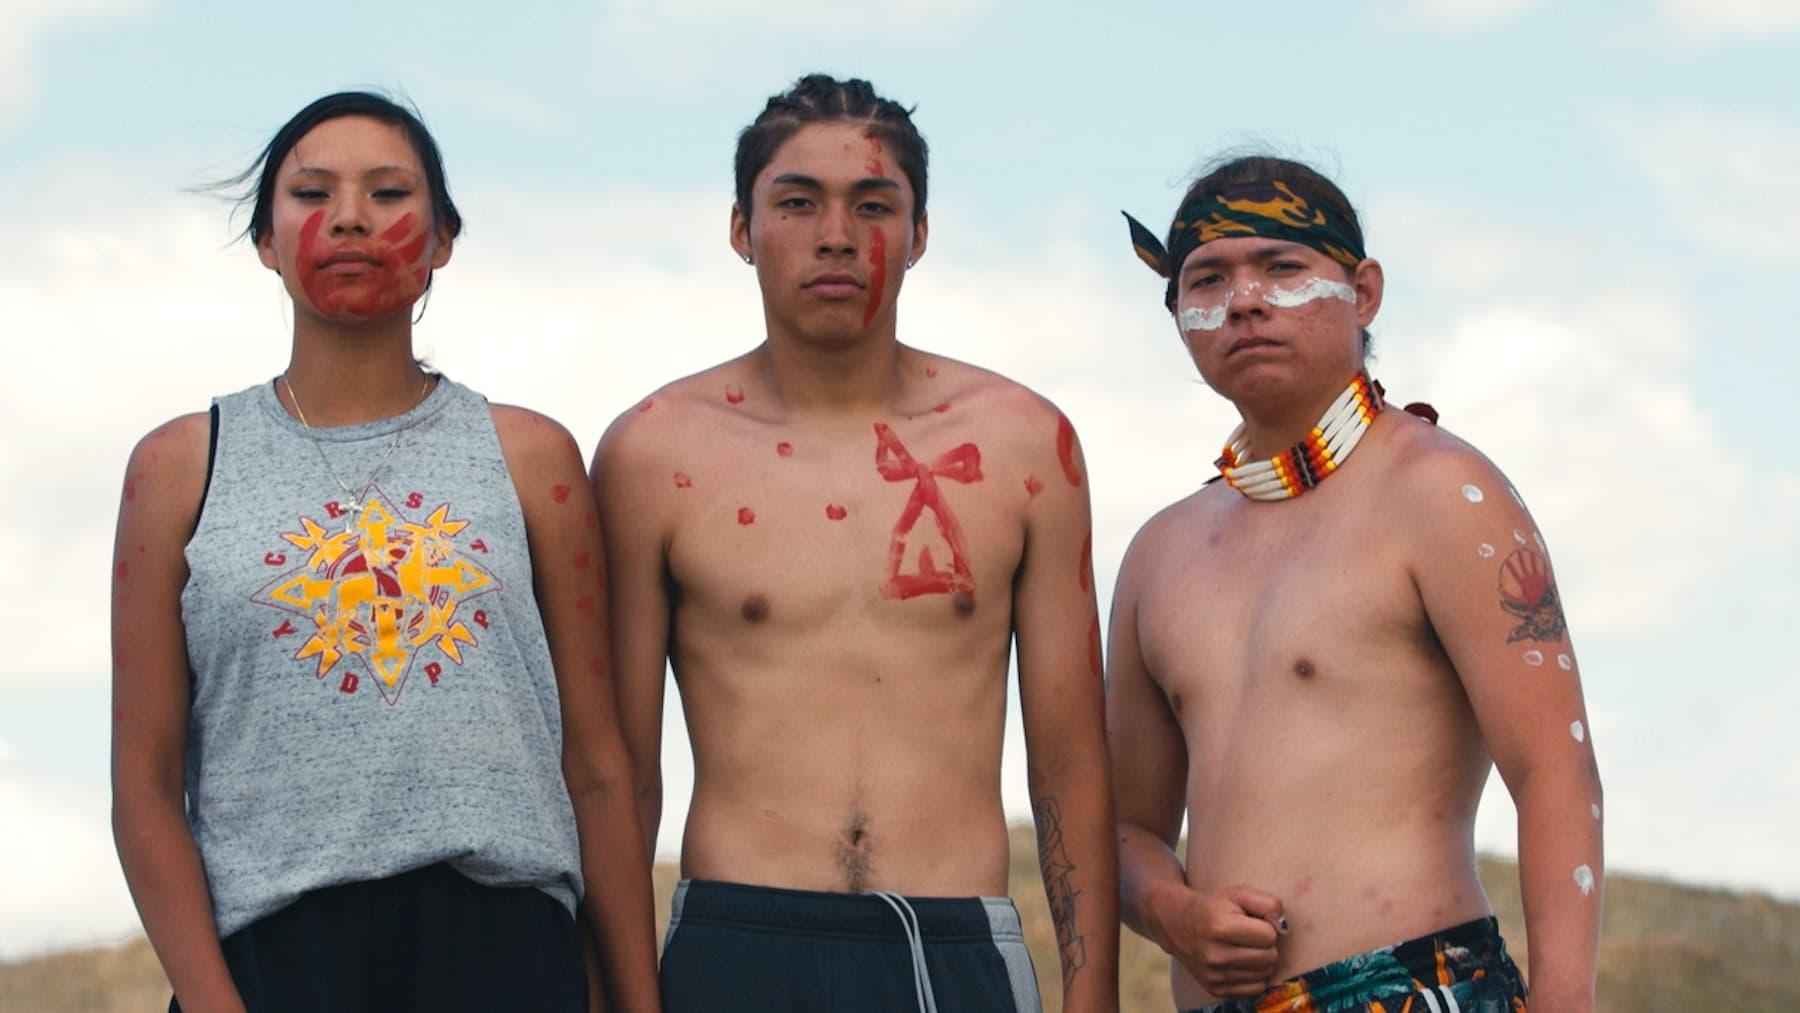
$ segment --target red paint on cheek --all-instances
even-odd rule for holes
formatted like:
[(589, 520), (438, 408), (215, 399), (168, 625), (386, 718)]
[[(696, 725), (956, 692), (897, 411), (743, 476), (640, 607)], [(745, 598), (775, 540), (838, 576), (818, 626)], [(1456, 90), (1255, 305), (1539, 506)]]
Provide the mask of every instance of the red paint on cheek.
[(1093, 581), (1091, 552), (1092, 546), (1092, 535), (1091, 529), (1084, 538), (1080, 551), (1078, 579), (1081, 590), (1086, 592), (1091, 590)]
[(572, 559), (573, 565), (578, 569), (586, 569), (591, 560), (590, 553), (583, 551), (576, 554)]
[(691, 488), (693, 483), (690, 477), (684, 472), (677, 472), (674, 474), (673, 479), (675, 487), (683, 490)]
[(847, 515), (847, 510), (842, 506), (834, 504), (828, 504), (825, 509), (825, 513), (828, 518), (833, 521), (842, 521)]
[(742, 526), (748, 526), (754, 524), (756, 516), (753, 510), (748, 507), (740, 507), (737, 512), (737, 522)]
[(1044, 490), (1044, 483), (1034, 475), (1028, 475), (1024, 481), (1024, 485), (1028, 495), (1028, 499), (1034, 498)]
[(1076, 434), (1066, 415), (1059, 415), (1058, 428), (1056, 440), (1058, 457), (1065, 477), (1072, 486), (1079, 487), (1082, 483), (1082, 476), (1074, 461), (1074, 453)]
[(558, 484), (551, 489), (551, 496), (554, 501), (559, 504), (566, 503), (571, 493), (571, 489), (568, 485)]
[(794, 452), (792, 444), (785, 441), (777, 443), (776, 450), (777, 454), (784, 458), (788, 458), (792, 456)]
[[(421, 294), (429, 269), (416, 263), (430, 240), (426, 231), (419, 228), (418, 216), (409, 212), (375, 238), (331, 243), (320, 239), (326, 212), (320, 209), (307, 218), (299, 230), (297, 254), (299, 282), (308, 300), (320, 313), (365, 318), (387, 316), (411, 306)], [(330, 258), (351, 252), (363, 259), (352, 268), (326, 263)], [(417, 228), (418, 235), (404, 246), (394, 245)]]
[(885, 234), (879, 227), (871, 226), (869, 248), (870, 273), (869, 278), (869, 300), (864, 314), (863, 326), (867, 327), (872, 321), (879, 309), (884, 293), (886, 277), (885, 244)]
[(745, 395), (740, 385), (735, 384), (728, 384), (725, 389), (725, 399), (727, 403), (735, 405), (742, 403), (745, 399)]

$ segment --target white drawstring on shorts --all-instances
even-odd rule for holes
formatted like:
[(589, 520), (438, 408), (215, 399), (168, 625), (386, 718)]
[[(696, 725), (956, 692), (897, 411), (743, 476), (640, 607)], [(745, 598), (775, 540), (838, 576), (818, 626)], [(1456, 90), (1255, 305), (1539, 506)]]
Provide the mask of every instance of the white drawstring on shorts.
[(880, 898), (899, 916), (910, 948), (913, 965), (916, 994), (920, 1013), (937, 1013), (934, 994), (926, 961), (922, 940), (922, 933), (918, 926), (916, 913), (904, 896), (888, 891), (871, 891), (870, 895)]

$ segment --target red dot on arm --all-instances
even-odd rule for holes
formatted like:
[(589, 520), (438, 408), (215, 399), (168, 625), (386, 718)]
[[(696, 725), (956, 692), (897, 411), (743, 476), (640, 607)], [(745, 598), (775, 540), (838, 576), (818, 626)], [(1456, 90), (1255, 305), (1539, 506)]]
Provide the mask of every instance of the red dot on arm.
[(120, 561), (115, 568), (115, 579), (121, 581), (125, 580), (129, 574), (129, 564), (124, 561)]
[(933, 412), (941, 414), (946, 413), (952, 408), (947, 402), (936, 405), (932, 410)]
[(828, 504), (825, 509), (826, 516), (831, 520), (836, 521), (842, 521), (847, 515), (847, 511), (843, 506), (835, 504)]
[(551, 492), (551, 496), (554, 501), (559, 504), (565, 503), (568, 499), (571, 493), (571, 489), (568, 485), (558, 484), (553, 486)]
[(794, 449), (791, 443), (783, 441), (776, 444), (776, 451), (778, 455), (784, 458), (792, 457)]
[(737, 521), (742, 526), (749, 526), (755, 522), (756, 516), (753, 510), (748, 507), (740, 507), (737, 512)]
[(590, 554), (585, 551), (576, 553), (572, 560), (574, 566), (578, 569), (584, 569), (589, 565), (590, 559)]
[(677, 471), (673, 477), (674, 484), (677, 489), (688, 489), (692, 487), (692, 479), (684, 472)]

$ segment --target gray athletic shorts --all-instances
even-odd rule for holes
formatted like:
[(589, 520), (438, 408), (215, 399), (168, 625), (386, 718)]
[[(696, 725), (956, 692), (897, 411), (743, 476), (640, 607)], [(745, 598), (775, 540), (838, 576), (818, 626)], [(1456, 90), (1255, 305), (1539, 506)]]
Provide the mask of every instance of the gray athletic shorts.
[(815, 892), (686, 879), (677, 885), (659, 974), (665, 1013), (778, 1010), (793, 1013), (864, 1011), (1039, 1013), (1041, 1004), (1017, 911), (1007, 898), (920, 898), (881, 892), (858, 895)]

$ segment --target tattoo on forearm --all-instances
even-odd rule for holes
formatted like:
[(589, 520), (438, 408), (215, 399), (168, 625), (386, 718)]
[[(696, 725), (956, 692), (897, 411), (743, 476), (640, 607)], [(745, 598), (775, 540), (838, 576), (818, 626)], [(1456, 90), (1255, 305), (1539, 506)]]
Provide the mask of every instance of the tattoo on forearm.
[(1085, 964), (1085, 942), (1077, 927), (1075, 904), (1080, 892), (1074, 888), (1071, 877), (1076, 867), (1069, 859), (1064, 845), (1059, 804), (1055, 798), (1045, 797), (1034, 804), (1034, 815), (1038, 833), (1040, 866), (1045, 884), (1051, 918), (1055, 929), (1065, 989), (1069, 988), (1077, 973)]
[(1520, 625), (1508, 633), (1507, 643), (1527, 639), (1542, 642), (1560, 642), (1564, 637), (1566, 625), (1558, 591), (1550, 576), (1547, 562), (1542, 555), (1528, 548), (1520, 548), (1508, 555), (1501, 566), (1499, 578), (1500, 607), (1521, 620)]

